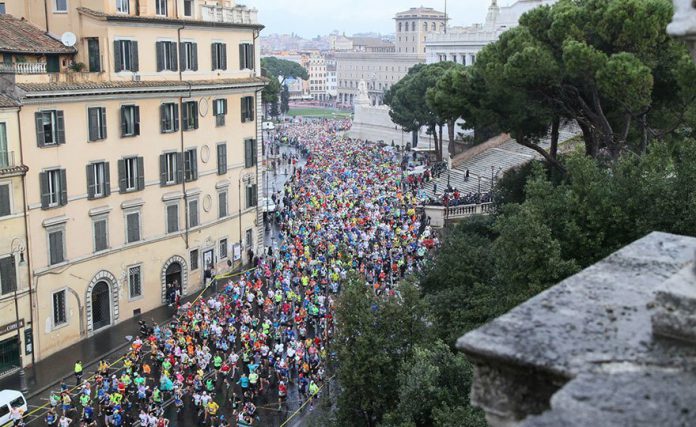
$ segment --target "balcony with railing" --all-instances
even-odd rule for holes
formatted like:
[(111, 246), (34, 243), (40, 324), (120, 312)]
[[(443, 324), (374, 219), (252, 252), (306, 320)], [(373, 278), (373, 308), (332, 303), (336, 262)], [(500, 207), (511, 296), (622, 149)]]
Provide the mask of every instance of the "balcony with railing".
[(13, 74), (42, 74), (47, 72), (47, 62), (18, 62), (16, 63), (0, 63), (0, 73)]
[(211, 4), (201, 4), (201, 19), (205, 21), (236, 24), (242, 24), (255, 25), (259, 23), (257, 17), (258, 13), (256, 9), (240, 5), (232, 7), (228, 7)]

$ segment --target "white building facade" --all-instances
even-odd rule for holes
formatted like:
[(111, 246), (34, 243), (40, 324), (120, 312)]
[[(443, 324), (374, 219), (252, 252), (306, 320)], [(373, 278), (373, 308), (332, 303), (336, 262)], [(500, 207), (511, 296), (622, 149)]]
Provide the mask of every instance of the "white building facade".
[(537, 7), (551, 5), (558, 0), (519, 0), (507, 7), (499, 7), (497, 0), (492, 0), (485, 23), (477, 24), (467, 27), (452, 27), (445, 33), (435, 33), (426, 35), (425, 47), (426, 63), (430, 64), (439, 62), (450, 61), (465, 65), (471, 65), (475, 62), (477, 53), (485, 46), (497, 40), (503, 32), (518, 25), (520, 17), (525, 13)]
[(425, 42), (428, 35), (444, 32), (446, 19), (444, 13), (433, 9), (420, 7), (397, 13), (395, 17), (395, 44), (391, 48), (384, 43), (372, 45), (356, 39), (353, 40), (353, 52), (336, 52), (337, 103), (352, 106), (358, 94), (358, 86), (361, 81), (365, 81), (367, 86), (369, 101), (372, 105), (380, 105), (383, 101), (384, 92), (406, 75), (411, 67), (419, 63), (425, 63)]

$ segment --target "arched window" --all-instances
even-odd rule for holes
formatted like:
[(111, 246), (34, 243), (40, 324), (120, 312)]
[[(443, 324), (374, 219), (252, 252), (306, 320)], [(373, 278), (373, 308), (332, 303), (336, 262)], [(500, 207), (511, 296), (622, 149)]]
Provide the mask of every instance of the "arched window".
[(432, 31), (436, 31), (436, 23), (434, 22), (432, 22), (431, 29)]
[(428, 31), (428, 24), (429, 23), (425, 22), (423, 24), (423, 31), (426, 32)]
[(402, 24), (400, 21), (398, 24), (398, 31), (401, 32), (402, 30)]
[(416, 24), (414, 20), (411, 25), (411, 31), (414, 31), (415, 33), (416, 29)]

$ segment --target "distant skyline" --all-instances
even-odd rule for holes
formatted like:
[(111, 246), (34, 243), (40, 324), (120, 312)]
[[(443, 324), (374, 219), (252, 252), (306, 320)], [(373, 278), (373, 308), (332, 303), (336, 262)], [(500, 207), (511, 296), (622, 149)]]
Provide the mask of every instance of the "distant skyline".
[[(242, 4), (259, 9), (259, 21), (266, 27), (262, 34), (287, 34), (294, 33), (306, 38), (313, 38), (319, 35), (325, 35), (335, 30), (348, 34), (372, 32), (386, 34), (394, 32), (394, 14), (412, 7), (430, 7), (443, 12), (445, 0), (276, 0), (237, 0), (237, 4)], [(447, 11), (450, 26), (467, 25), (484, 22), (491, 0), (447, 0)], [(498, 0), (499, 6), (506, 6), (515, 2), (515, 0)]]

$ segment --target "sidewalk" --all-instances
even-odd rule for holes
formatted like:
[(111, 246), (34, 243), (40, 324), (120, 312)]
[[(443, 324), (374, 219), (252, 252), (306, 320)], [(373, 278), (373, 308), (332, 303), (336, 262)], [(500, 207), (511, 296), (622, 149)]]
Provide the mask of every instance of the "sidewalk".
[[(125, 336), (136, 336), (139, 332), (139, 321), (144, 320), (151, 326), (153, 321), (159, 324), (169, 321), (175, 313), (173, 307), (163, 306), (123, 321), (80, 341), (37, 362), (33, 366), (25, 368), (26, 383), (28, 390), (25, 397), (30, 399), (59, 384), (62, 379), (68, 377), (68, 383), (74, 385), (73, 368), (77, 359), (83, 361), (85, 372), (91, 371), (98, 364), (99, 360), (124, 349), (130, 344)], [(20, 390), (19, 370), (0, 379), (0, 390), (9, 389)], [(201, 293), (199, 291), (182, 299), (182, 304), (193, 300)], [(211, 285), (206, 292), (215, 292), (216, 285)], [(242, 268), (248, 268), (248, 264)]]

